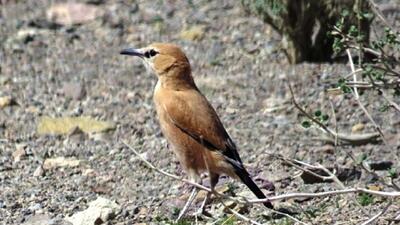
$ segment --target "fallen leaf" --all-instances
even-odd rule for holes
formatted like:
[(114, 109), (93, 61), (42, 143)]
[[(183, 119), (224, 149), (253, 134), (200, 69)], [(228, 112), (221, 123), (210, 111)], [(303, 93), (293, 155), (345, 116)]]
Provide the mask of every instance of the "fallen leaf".
[(47, 170), (49, 169), (63, 167), (76, 167), (80, 165), (81, 161), (82, 160), (79, 160), (74, 157), (67, 158), (63, 157), (58, 157), (54, 158), (49, 158), (44, 161), (43, 165), (43, 169)]
[(73, 129), (79, 128), (86, 133), (104, 132), (115, 129), (115, 124), (110, 122), (100, 121), (93, 119), (89, 117), (62, 117), (58, 118), (42, 117), (39, 122), (37, 130), (39, 134), (43, 135), (46, 134), (69, 134)]
[(370, 190), (375, 191), (382, 191), (383, 190), (383, 186), (379, 185), (369, 185), (366, 187)]
[(355, 124), (352, 128), (352, 133), (360, 132), (364, 130), (365, 126), (363, 123), (357, 123), (359, 124)]
[(194, 26), (184, 30), (182, 30), (180, 34), (180, 37), (185, 40), (193, 41), (197, 40), (201, 40), (204, 36), (205, 31), (204, 26)]
[(2, 96), (4, 97), (0, 97), (0, 109), (4, 108), (13, 104), (14, 102), (13, 98), (10, 96)]

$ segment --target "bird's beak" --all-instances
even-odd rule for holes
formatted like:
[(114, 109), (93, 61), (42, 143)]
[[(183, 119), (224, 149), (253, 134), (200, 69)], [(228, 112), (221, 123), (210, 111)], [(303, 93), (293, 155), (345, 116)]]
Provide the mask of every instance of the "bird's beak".
[(125, 49), (124, 49), (119, 53), (123, 55), (137, 56), (143, 58), (144, 56), (144, 55), (141, 50), (142, 49), (129, 48)]

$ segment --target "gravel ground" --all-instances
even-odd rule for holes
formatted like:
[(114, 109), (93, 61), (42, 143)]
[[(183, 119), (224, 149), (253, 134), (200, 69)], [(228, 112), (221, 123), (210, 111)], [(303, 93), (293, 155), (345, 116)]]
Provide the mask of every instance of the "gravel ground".
[[(87, 208), (89, 203), (101, 196), (116, 202), (123, 208), (116, 216), (108, 219), (107, 224), (133, 224), (138, 223), (159, 224), (171, 222), (184, 202), (180, 196), (189, 192), (189, 187), (147, 168), (121, 141), (126, 140), (156, 166), (174, 174), (184, 175), (160, 132), (152, 102), (152, 90), (157, 79), (148, 73), (138, 60), (118, 54), (123, 47), (142, 47), (154, 42), (173, 42), (183, 47), (191, 62), (195, 79), (200, 89), (215, 107), (227, 129), (239, 147), (241, 156), (252, 174), (260, 182), (268, 180), (274, 183), (276, 194), (305, 191), (312, 192), (340, 189), (338, 185), (331, 183), (306, 184), (296, 169), (271, 156), (275, 153), (314, 164), (352, 168), (355, 164), (345, 152), (351, 152), (358, 158), (367, 153), (369, 161), (392, 161), (394, 168), (399, 169), (400, 115), (392, 110), (385, 113), (378, 112), (384, 101), (375, 93), (366, 93), (360, 98), (384, 132), (388, 142), (386, 146), (381, 142), (357, 146), (344, 145), (337, 148), (317, 139), (321, 133), (316, 129), (304, 129), (299, 125), (304, 118), (291, 103), (287, 83), (291, 81), (298, 102), (312, 112), (317, 108), (330, 115), (329, 126), (334, 127), (336, 115), (337, 126), (343, 133), (351, 133), (355, 124), (363, 127), (362, 133), (373, 132), (375, 128), (350, 96), (330, 96), (324, 91), (339, 75), (351, 72), (346, 64), (309, 64), (289, 65), (279, 47), (280, 36), (256, 17), (245, 15), (237, 1), (92, 1), (105, 13), (101, 17), (78, 26), (54, 26), (46, 21), (46, 11), (54, 1), (11, 1), (0, 2), (0, 96), (10, 96), (17, 103), (0, 109), (0, 224), (28, 224), (32, 216), (45, 214), (52, 218), (61, 220)], [(311, 224), (358, 224), (379, 211), (388, 203), (387, 199), (375, 197), (372, 204), (360, 207), (350, 195), (298, 201), (291, 200), (275, 204), (298, 212), (297, 218)], [(80, 132), (61, 135), (42, 135), (36, 130), (42, 116), (58, 117), (71, 116), (89, 116), (98, 120), (113, 122), (117, 128), (113, 131), (90, 134)], [(262, 223), (291, 224), (289, 219), (270, 220), (270, 213), (255, 206), (239, 208), (243, 214)], [(380, 185), (376, 178), (362, 171), (361, 176), (343, 181), (348, 187), (373, 185), (385, 191), (393, 190)], [(42, 169), (43, 160), (56, 157), (72, 157), (81, 161), (78, 166)], [(222, 210), (222, 206), (216, 201), (210, 211), (216, 218), (200, 218), (199, 224), (216, 222), (221, 224), (231, 215)], [(244, 186), (229, 179), (222, 179), (220, 186), (236, 193), (248, 194)], [(387, 219), (393, 218), (400, 209), (400, 201), (396, 200), (378, 224), (387, 224)], [(195, 38), (185, 37), (180, 31), (200, 29)], [(375, 171), (386, 179), (387, 171)], [(233, 224), (247, 224), (232, 218)], [(330, 101), (336, 109), (333, 116)]]

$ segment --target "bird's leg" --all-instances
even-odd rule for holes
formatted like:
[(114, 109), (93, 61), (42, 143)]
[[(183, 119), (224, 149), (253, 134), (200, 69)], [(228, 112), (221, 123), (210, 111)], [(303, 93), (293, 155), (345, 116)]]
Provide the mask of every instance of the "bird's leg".
[(217, 174), (209, 173), (210, 179), (210, 186), (211, 192), (208, 192), (201, 205), (199, 213), (206, 214), (206, 209), (205, 211), (208, 202), (211, 198), (212, 192), (216, 191), (215, 190), (215, 187), (218, 182), (219, 178), (219, 175)]
[[(193, 187), (192, 191), (182, 210), (180, 212), (176, 221), (176, 222), (180, 220), (185, 214), (189, 208), (193, 201), (197, 195), (199, 191), (197, 187)], [(196, 180), (194, 179), (190, 179), (194, 181)]]

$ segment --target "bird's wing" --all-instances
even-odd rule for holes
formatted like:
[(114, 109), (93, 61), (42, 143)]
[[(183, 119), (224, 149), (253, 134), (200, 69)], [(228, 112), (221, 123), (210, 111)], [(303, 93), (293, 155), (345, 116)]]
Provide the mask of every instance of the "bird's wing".
[(208, 149), (214, 151), (220, 151), (225, 157), (227, 161), (235, 167), (243, 168), (242, 162), (238, 153), (236, 146), (226, 131), (214, 109), (203, 95), (197, 91), (193, 90), (194, 91), (179, 91), (172, 93), (170, 93), (169, 100), (164, 102), (163, 106), (166, 113), (172, 123), (182, 131), (204, 146)]

